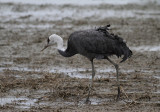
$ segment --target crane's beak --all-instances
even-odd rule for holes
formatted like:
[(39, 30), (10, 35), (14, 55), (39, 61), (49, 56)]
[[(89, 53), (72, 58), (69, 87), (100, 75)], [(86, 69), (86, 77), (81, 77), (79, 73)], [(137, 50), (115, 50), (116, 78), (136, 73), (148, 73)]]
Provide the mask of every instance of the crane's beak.
[(43, 49), (40, 51), (43, 51), (50, 45), (45, 45)]

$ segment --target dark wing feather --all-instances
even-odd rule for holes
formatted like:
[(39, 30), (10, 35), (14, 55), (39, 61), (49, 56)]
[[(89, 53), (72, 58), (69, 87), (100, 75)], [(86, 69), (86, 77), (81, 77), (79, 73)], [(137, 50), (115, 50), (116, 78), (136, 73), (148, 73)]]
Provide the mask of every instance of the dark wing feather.
[(75, 32), (70, 35), (69, 41), (73, 41), (70, 43), (75, 44), (71, 46), (74, 46), (77, 52), (78, 53), (83, 55), (89, 58), (97, 58), (92, 56), (100, 55), (105, 57), (106, 56), (113, 55), (117, 55), (117, 57), (124, 55), (123, 60), (121, 61), (125, 61), (131, 54), (129, 49), (123, 41), (123, 39), (119, 37), (114, 38), (108, 36), (113, 36), (111, 35), (107, 35), (103, 32), (99, 31), (92, 29), (94, 30), (88, 30)]
[(103, 32), (101, 32), (93, 30), (89, 30), (85, 31), (82, 31), (76, 32), (70, 36), (70, 40), (73, 41), (74, 41), (75, 46), (79, 52), (79, 53), (84, 52), (99, 54), (106, 54), (110, 52), (111, 54), (116, 48), (115, 43), (113, 39), (107, 38)]

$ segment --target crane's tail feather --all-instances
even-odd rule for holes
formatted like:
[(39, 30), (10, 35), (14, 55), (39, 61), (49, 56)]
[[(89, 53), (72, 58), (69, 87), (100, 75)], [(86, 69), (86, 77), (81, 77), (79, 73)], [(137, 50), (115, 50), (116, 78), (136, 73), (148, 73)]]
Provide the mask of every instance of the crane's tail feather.
[(112, 35), (112, 39), (114, 39), (116, 43), (115, 46), (116, 46), (115, 53), (117, 56), (117, 57), (121, 57), (123, 55), (122, 61), (120, 61), (120, 63), (124, 62), (126, 59), (131, 57), (132, 55), (132, 51), (127, 47), (126, 42), (122, 39), (124, 38), (122, 38), (117, 35)]
[(132, 56), (132, 52), (126, 45), (126, 47), (123, 51), (123, 55), (124, 55), (122, 59), (123, 60), (119, 62), (121, 63), (124, 62), (126, 59), (131, 57)]
[(98, 31), (102, 32), (107, 35), (109, 34), (108, 29), (109, 31), (110, 24), (106, 25), (107, 26), (97, 28), (96, 31)]

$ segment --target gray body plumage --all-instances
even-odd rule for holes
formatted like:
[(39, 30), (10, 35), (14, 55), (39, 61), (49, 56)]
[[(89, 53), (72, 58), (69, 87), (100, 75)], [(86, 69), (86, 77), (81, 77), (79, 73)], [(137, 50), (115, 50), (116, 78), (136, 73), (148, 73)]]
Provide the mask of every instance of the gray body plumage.
[(91, 60), (93, 60), (94, 58), (101, 59), (105, 59), (109, 57), (107, 56), (116, 55), (117, 57), (121, 57), (123, 54), (123, 59), (121, 62), (125, 61), (126, 59), (132, 55), (132, 51), (127, 47), (125, 42), (124, 42), (122, 38), (116, 35), (110, 34), (109, 33), (107, 30), (108, 29), (102, 29), (101, 27), (97, 29), (84, 30), (82, 31), (77, 31), (73, 33), (69, 36), (68, 42), (67, 49), (64, 51), (59, 50), (59, 53), (65, 57), (69, 57), (74, 55), (76, 54), (80, 54), (86, 57)]

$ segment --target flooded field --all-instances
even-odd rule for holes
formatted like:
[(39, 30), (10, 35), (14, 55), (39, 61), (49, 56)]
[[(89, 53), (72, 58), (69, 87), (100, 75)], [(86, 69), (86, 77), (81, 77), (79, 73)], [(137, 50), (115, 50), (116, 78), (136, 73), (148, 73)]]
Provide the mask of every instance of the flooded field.
[[(0, 71), (0, 111), (6, 112), (15, 111), (43, 111), (72, 112), (76, 111), (80, 112), (91, 111), (99, 112), (112, 111), (131, 111), (158, 112), (160, 109), (160, 33), (160, 2), (157, 0), (144, 0), (140, 1), (124, 0), (122, 3), (115, 0), (113, 2), (90, 0), (79, 3), (75, 0), (59, 2), (56, 1), (52, 2), (50, 0), (35, 2), (28, 0), (25, 2), (21, 2), (21, 0), (1, 0), (0, 3)], [(94, 81), (94, 87), (91, 94), (91, 105), (84, 104), (87, 95), (89, 82), (91, 78), (91, 65), (89, 60), (79, 54), (69, 58), (65, 58), (60, 55), (54, 47), (49, 48), (42, 52), (41, 51), (45, 44), (47, 39), (51, 34), (55, 33), (64, 38), (65, 46), (69, 35), (73, 32), (78, 30), (99, 27), (107, 24), (111, 24), (111, 28), (110, 32), (117, 34), (124, 38), (127, 42), (127, 44), (133, 52), (133, 56), (123, 63), (119, 63), (120, 69), (120, 81), (122, 94), (119, 101), (116, 101), (117, 90), (115, 68), (106, 60), (94, 60), (96, 73)], [(110, 58), (117, 63), (121, 60), (114, 56)]]

